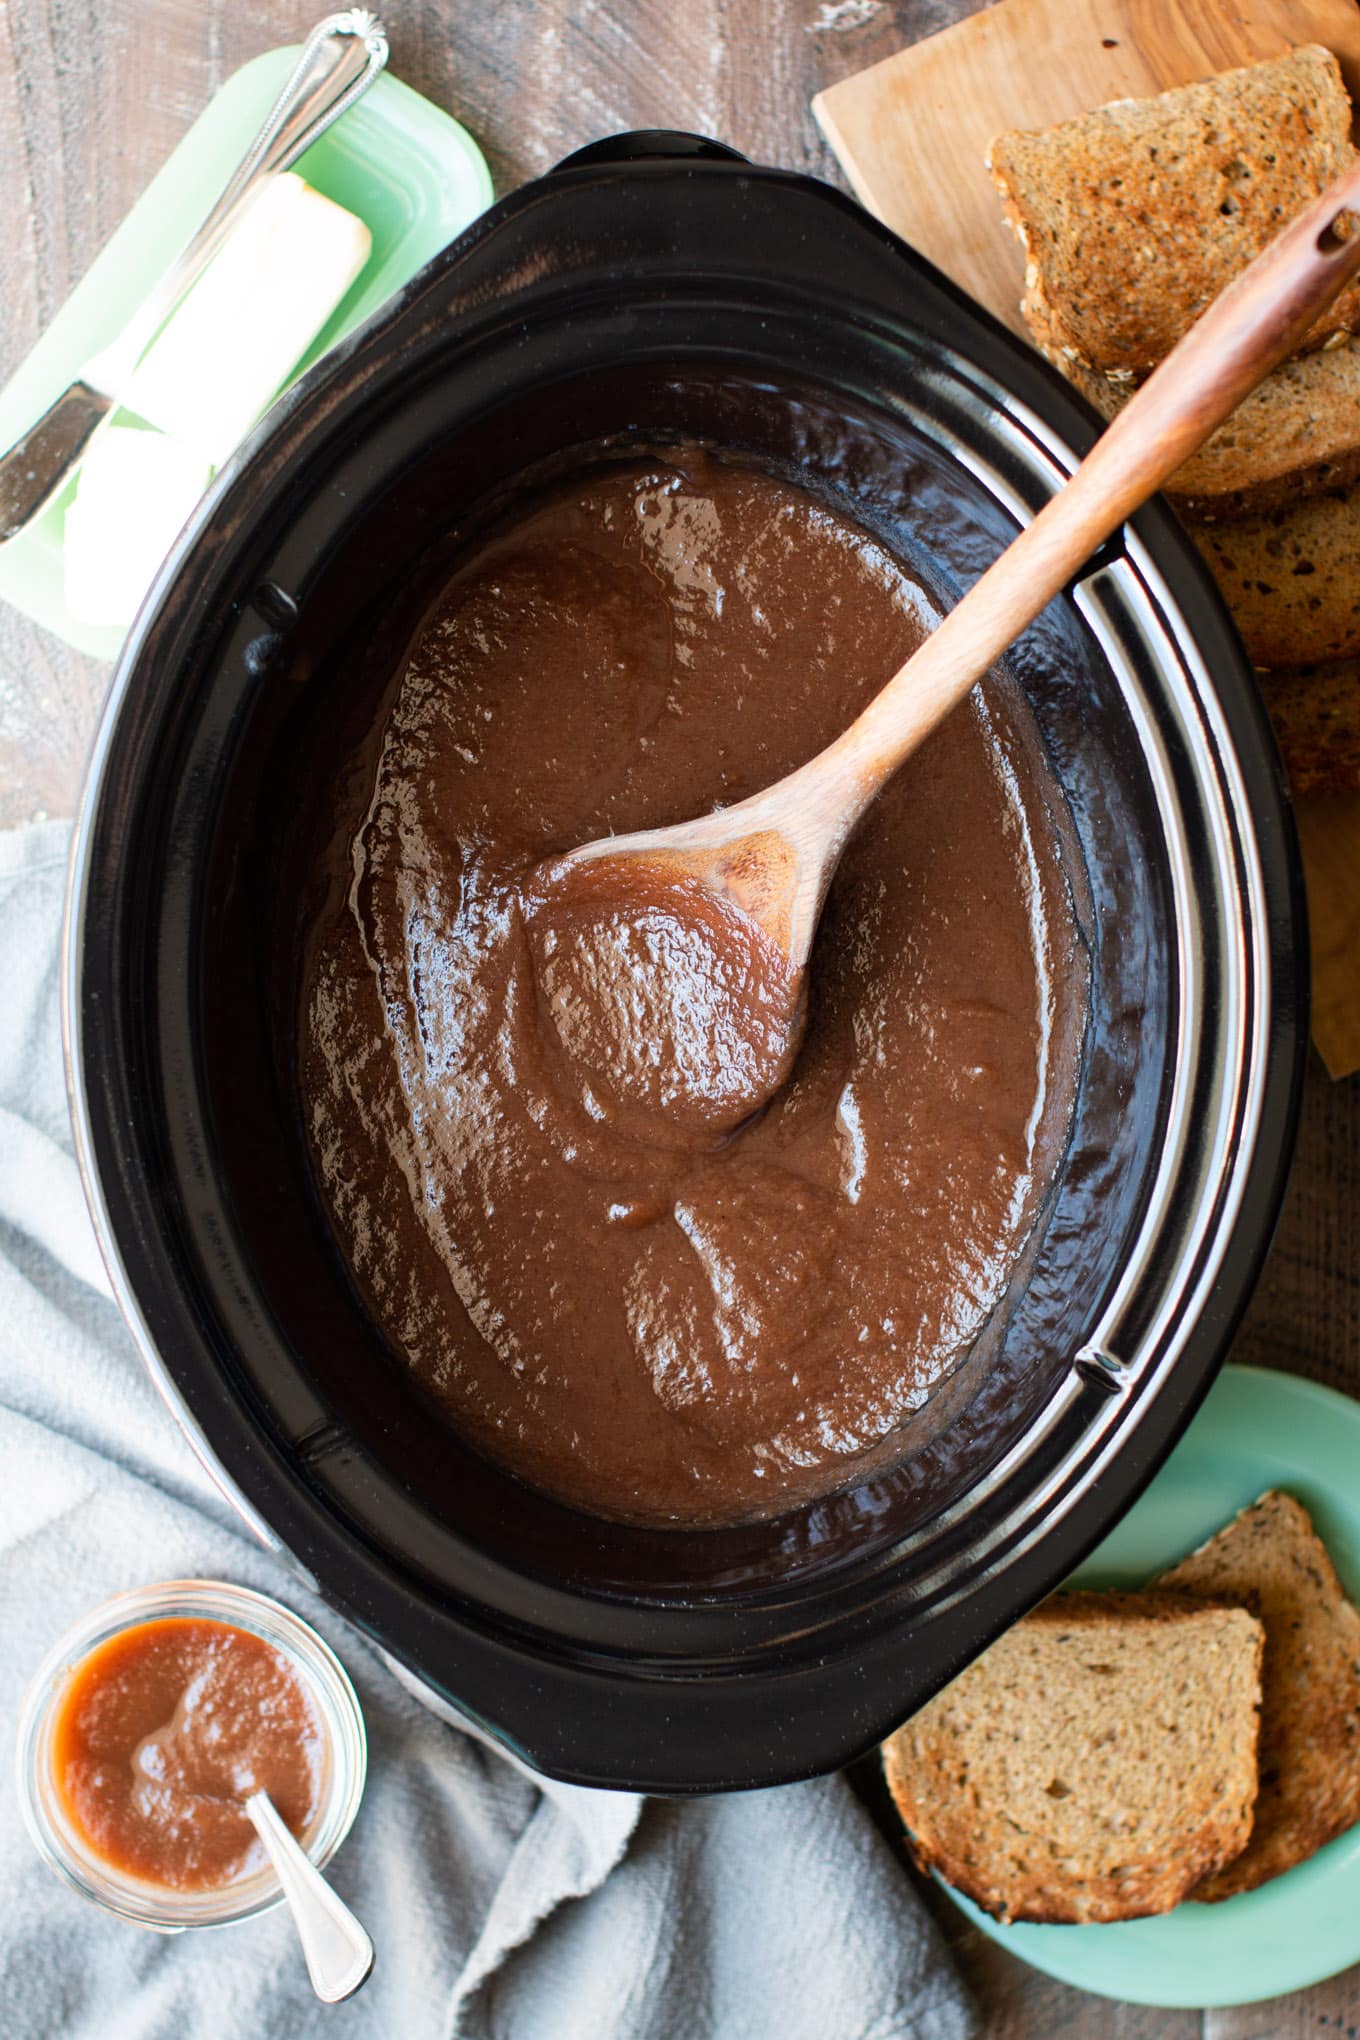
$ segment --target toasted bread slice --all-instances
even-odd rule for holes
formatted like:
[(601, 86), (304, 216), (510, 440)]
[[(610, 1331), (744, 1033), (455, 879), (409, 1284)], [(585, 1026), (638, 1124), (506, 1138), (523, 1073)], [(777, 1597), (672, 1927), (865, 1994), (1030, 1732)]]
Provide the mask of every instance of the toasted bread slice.
[[(1198, 521), (1234, 520), (1287, 509), (1306, 495), (1347, 487), (1360, 477), (1360, 348), (1346, 337), (1344, 344), (1292, 359), (1274, 370), (1170, 480), (1165, 489), (1185, 515)], [(1134, 387), (1076, 363), (1060, 360), (1057, 364), (1108, 420), (1123, 407)]]
[(1360, 661), (1352, 660), (1261, 675), (1262, 690), (1294, 793), (1360, 794)]
[[(1286, 55), (1144, 99), (1121, 101), (1040, 132), (1001, 134), (990, 144), (989, 166), (1028, 259), (1023, 314), (1047, 351), (1108, 372), (1141, 375), (1161, 360), (1214, 299), (1283, 227), (1353, 162), (1350, 103), (1336, 58), (1320, 45), (1303, 45)], [(1309, 345), (1360, 324), (1360, 287), (1350, 286), (1316, 324)]]
[(1265, 1626), (1259, 1759), (1260, 1785), (1254, 1828), (1246, 1849), (1232, 1862), (1209, 1875), (1193, 1894), (1196, 1900), (1220, 1900), (1253, 1888), (1287, 1870), (1360, 1821), (1360, 1612), (1347, 1598), (1306, 1510), (1292, 1496), (1272, 1490), (1161, 1579), (1159, 1586), (1175, 1592), (1241, 1599), (1259, 1612)]
[(918, 1860), (1000, 1919), (1054, 1922), (1116, 1921), (1165, 1912), (1241, 1852), (1250, 1834), (1256, 1791), (1256, 1743), (1263, 1633), (1259, 1621), (1240, 1607), (1211, 1607), (1177, 1595), (1072, 1593), (1056, 1597), (1022, 1620), (883, 1745), (884, 1772)]
[(1291, 668), (1360, 658), (1360, 482), (1304, 499), (1286, 510), (1238, 520), (1189, 527), (1219, 585), (1255, 665), (1269, 669)]

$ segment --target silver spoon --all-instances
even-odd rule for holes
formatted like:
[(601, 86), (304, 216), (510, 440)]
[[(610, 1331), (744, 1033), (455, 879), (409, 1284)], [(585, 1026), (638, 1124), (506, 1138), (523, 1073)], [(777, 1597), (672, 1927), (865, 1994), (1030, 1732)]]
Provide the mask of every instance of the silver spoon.
[(374, 1965), (374, 1947), (365, 1929), (316, 1869), (278, 1813), (267, 1793), (261, 1789), (247, 1797), (243, 1807), (268, 1853), (290, 1907), (314, 1990), (321, 2001), (332, 2004), (353, 1995), (367, 1979)]

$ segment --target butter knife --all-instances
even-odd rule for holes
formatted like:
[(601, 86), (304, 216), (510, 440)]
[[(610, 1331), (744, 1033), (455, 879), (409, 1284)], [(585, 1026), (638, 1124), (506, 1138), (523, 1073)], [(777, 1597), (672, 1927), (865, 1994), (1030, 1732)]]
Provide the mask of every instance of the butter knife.
[(0, 457), (0, 544), (13, 538), (42, 513), (67, 480), (102, 425), (111, 416), (147, 348), (270, 178), (286, 169), (366, 91), (388, 60), (388, 42), (382, 22), (368, 9), (352, 9), (325, 17), (311, 32), (288, 79), (255, 138), (198, 231), (113, 342), (95, 355), (19, 441)]

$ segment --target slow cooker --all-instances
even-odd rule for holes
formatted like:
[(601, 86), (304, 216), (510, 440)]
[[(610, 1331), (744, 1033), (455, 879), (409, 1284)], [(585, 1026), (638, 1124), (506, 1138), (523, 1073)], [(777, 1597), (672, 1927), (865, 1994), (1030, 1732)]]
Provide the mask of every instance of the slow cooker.
[(694, 137), (650, 133), (596, 144), (500, 203), (288, 395), (217, 482), (165, 565), (124, 650), (98, 735), (72, 857), (64, 1014), (73, 1112), (87, 1192), (121, 1303), (170, 1406), (248, 1523), (422, 1684), (540, 1771), (586, 1784), (676, 1793), (768, 1785), (830, 1770), (871, 1746), (1069, 1571), (1148, 1481), (1206, 1390), (1261, 1265), (1286, 1179), (1306, 1040), (1304, 919), (1291, 818), (1275, 752), (1238, 639), (1196, 554), (1165, 505), (1152, 503), (1088, 565), (1009, 655), (1062, 792), (1083, 882), (1091, 1003), (1069, 1143), (1040, 1226), (986, 1340), (930, 1402), (895, 1467), (773, 1521), (714, 1531), (637, 1530), (549, 1502), (480, 1458), (438, 1421), (362, 1309), (312, 1186), (287, 1054), (289, 829), (357, 667), (423, 557), (518, 475), (599, 447), (695, 436), (807, 477), (884, 534), (941, 606), (958, 595), (1072, 471), (1098, 424), (1058, 375), (838, 192)]

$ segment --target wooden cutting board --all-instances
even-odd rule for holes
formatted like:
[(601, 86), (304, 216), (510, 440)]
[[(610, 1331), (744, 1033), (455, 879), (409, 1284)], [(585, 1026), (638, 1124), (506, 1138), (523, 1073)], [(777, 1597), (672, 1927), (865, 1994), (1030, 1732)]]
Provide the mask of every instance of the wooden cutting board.
[[(999, 4), (825, 90), (812, 101), (816, 117), (861, 202), (1018, 333), (1027, 335), (1019, 311), (1024, 263), (984, 163), (988, 143), (1002, 129), (1043, 127), (1120, 97), (1141, 97), (1315, 40), (1337, 53), (1355, 102), (1360, 106), (1360, 9), (1355, 0), (1001, 0)], [(1314, 1040), (1334, 1078), (1360, 1069), (1360, 798), (1301, 799), (1298, 806), (1312, 924)]]

